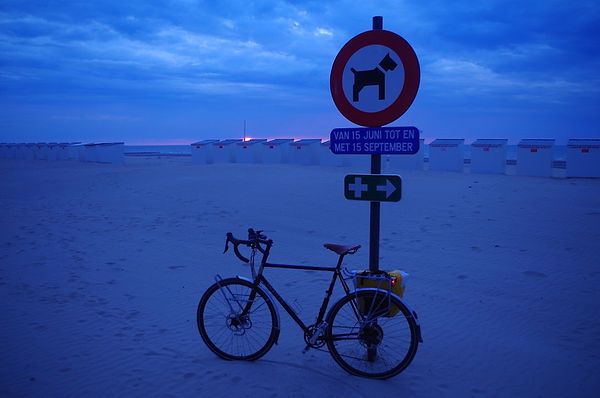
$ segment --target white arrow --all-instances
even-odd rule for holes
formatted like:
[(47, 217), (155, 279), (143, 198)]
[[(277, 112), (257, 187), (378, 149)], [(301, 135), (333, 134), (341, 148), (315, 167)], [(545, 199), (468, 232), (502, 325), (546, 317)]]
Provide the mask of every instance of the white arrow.
[(393, 194), (396, 190), (397, 188), (391, 183), (389, 179), (386, 179), (386, 183), (384, 187), (384, 185), (377, 185), (377, 191), (387, 192), (386, 193), (386, 199), (388, 199), (392, 193)]

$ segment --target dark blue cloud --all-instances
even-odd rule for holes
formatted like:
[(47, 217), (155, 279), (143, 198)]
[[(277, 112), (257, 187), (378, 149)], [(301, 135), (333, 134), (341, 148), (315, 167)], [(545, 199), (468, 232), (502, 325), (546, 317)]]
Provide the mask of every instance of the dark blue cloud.
[[(330, 101), (328, 82), (332, 59), (347, 40), (370, 27), (372, 15), (384, 15), (384, 28), (400, 33), (413, 45), (420, 59), (422, 73), (421, 88), (407, 122), (441, 135), (464, 127), (465, 109), (478, 111), (469, 124), (498, 135), (506, 130), (490, 128), (501, 120), (522, 120), (524, 125), (532, 126), (532, 134), (559, 134), (563, 120), (577, 122), (583, 135), (596, 134), (593, 125), (598, 119), (600, 54), (599, 9), (593, 2), (441, 1), (383, 1), (375, 3), (349, 1), (177, 1), (97, 1), (91, 2), (5, 1), (0, 4), (0, 123), (4, 142), (17, 135), (37, 134), (39, 123), (55, 134), (64, 131), (66, 123), (96, 131), (107, 122), (121, 135), (140, 134), (160, 135), (158, 116), (166, 121), (176, 112), (171, 124), (181, 135), (188, 134), (187, 124), (201, 118), (206, 125), (212, 117), (241, 124), (242, 118), (254, 118), (266, 134), (275, 134), (287, 120), (319, 122), (310, 129), (326, 136), (333, 123), (345, 123)], [(32, 117), (17, 119), (11, 115), (23, 114), (25, 108)], [(540, 124), (537, 133), (534, 127), (546, 118), (547, 126)], [(189, 116), (174, 109), (190, 111)], [(139, 125), (149, 126), (140, 133)]]

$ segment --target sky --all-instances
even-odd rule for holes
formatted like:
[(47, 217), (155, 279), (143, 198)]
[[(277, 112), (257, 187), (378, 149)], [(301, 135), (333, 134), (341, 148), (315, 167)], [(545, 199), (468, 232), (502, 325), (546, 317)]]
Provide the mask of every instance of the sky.
[(420, 64), (420, 87), (411, 108), (389, 126), (417, 126), (427, 143), (436, 138), (507, 138), (513, 144), (524, 138), (554, 138), (562, 145), (570, 138), (600, 138), (600, 5), (594, 0), (531, 0), (307, 1), (195, 0), (59, 1), (3, 0), (0, 4), (0, 142), (102, 142), (123, 141), (127, 144), (185, 144), (205, 139), (250, 137), (263, 138), (327, 138), (333, 128), (356, 126), (341, 115), (333, 102), (328, 83), (333, 62), (343, 45), (357, 35), (372, 28), (372, 16), (383, 16), (383, 28), (402, 36), (413, 48)]

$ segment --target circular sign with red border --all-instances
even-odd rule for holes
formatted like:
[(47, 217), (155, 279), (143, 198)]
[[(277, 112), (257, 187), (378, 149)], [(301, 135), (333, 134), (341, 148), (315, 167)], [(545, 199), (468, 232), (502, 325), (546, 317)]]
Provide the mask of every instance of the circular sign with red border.
[(345, 44), (336, 57), (332, 66), (330, 77), (330, 89), (334, 103), (343, 116), (352, 122), (365, 127), (379, 127), (391, 123), (405, 113), (414, 101), (420, 84), (420, 66), (416, 55), (409, 43), (400, 36), (392, 32), (384, 30), (370, 30), (357, 35)]

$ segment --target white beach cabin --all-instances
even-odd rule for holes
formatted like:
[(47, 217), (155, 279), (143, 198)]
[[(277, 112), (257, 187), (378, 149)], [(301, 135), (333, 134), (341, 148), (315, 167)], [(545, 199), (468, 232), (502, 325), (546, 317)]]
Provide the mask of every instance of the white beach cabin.
[(72, 142), (74, 143), (61, 143), (60, 146), (59, 156), (59, 160), (67, 160), (78, 159), (79, 157), (79, 153), (78, 146), (82, 143), (76, 142)]
[(522, 139), (517, 146), (517, 160), (516, 173), (517, 175), (550, 177), (552, 174), (552, 167), (555, 139)]
[(214, 163), (213, 148), (213, 144), (219, 142), (219, 140), (213, 139), (205, 140), (194, 143), (191, 144), (191, 156), (193, 164), (210, 164)]
[(330, 148), (330, 141), (328, 140), (320, 143), (321, 152), (319, 160), (321, 165), (332, 166), (354, 166), (363, 171), (370, 171), (370, 155), (359, 155), (337, 154), (333, 153)]
[(289, 144), (291, 148), (292, 156), (292, 162), (297, 164), (310, 165), (320, 165), (320, 149), (321, 139), (303, 139), (296, 141)]
[(97, 162), (98, 157), (97, 154), (97, 147), (95, 143), (86, 143), (88, 144), (84, 144), (84, 161), (89, 162)]
[(25, 159), (26, 157), (26, 144), (24, 143), (20, 143), (16, 144), (16, 158), (19, 159)]
[(124, 163), (124, 142), (113, 142), (109, 143), (101, 143), (95, 144), (96, 148), (96, 161), (103, 163), (118, 163), (116, 164)]
[(591, 177), (600, 178), (600, 139), (570, 139), (567, 146), (566, 163), (566, 177)]
[(35, 158), (35, 144), (33, 143), (28, 143), (24, 146), (26, 146), (25, 157), (26, 160), (34, 160)]
[(45, 154), (46, 143), (36, 143), (33, 149), (34, 149), (34, 158), (39, 160), (44, 159), (46, 159)]
[(320, 143), (320, 164), (326, 166), (343, 166), (343, 160), (346, 155), (338, 155), (333, 153), (330, 149), (330, 141), (328, 140)]
[(236, 163), (235, 150), (235, 144), (241, 142), (241, 139), (229, 139), (227, 140), (223, 140), (212, 144), (213, 156), (214, 163)]
[(462, 172), (464, 168), (464, 139), (437, 139), (429, 144), (429, 170), (446, 171), (455, 171)]
[(263, 147), (263, 163), (274, 164), (281, 164), (290, 163), (290, 158), (291, 148), (289, 144), (293, 142), (293, 139), (274, 139), (269, 141), (260, 143)]
[(9, 146), (9, 158), (13, 159), (17, 159), (18, 145), (19, 144), (14, 143), (10, 143)]
[(85, 149), (86, 143), (73, 143), (68, 147), (69, 153), (69, 159), (83, 161), (85, 161)]
[(55, 161), (58, 160), (58, 155), (60, 148), (59, 144), (57, 143), (49, 143), (46, 148), (46, 159), (51, 161)]
[(399, 155), (388, 155), (382, 158), (382, 168), (383, 168), (392, 172), (398, 170), (424, 170), (424, 156), (425, 148), (424, 139), (419, 139), (419, 150), (416, 154), (410, 155), (401, 154)]
[(245, 141), (237, 142), (235, 145), (235, 157), (237, 163), (262, 163), (262, 156), (264, 147), (261, 144), (267, 141), (266, 139), (251, 139)]
[(471, 173), (504, 174), (506, 167), (507, 149), (508, 139), (478, 139), (471, 144)]

